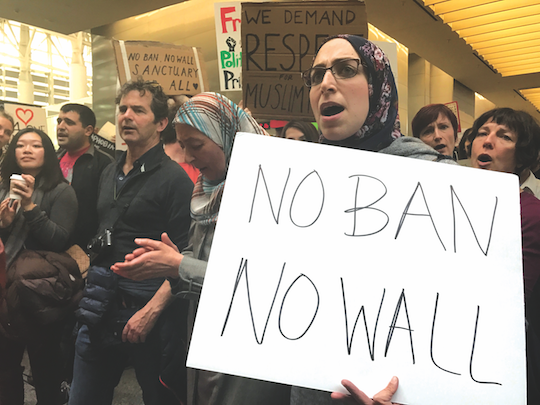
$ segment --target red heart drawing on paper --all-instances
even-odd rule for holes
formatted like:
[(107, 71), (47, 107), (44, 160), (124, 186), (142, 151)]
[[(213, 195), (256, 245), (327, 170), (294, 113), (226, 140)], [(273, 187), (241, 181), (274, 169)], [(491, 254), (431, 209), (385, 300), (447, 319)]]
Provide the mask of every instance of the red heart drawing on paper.
[(33, 119), (34, 115), (33, 111), (31, 109), (27, 109), (17, 108), (16, 111), (16, 116), (27, 126), (29, 122)]

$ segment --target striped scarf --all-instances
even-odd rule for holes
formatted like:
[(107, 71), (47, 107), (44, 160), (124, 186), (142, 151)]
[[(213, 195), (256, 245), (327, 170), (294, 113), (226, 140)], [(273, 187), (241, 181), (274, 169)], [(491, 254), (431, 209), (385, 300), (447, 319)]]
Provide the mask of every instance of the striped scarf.
[[(178, 111), (174, 123), (182, 123), (194, 127), (222, 148), (225, 156), (227, 170), (228, 168), (235, 136), (237, 132), (245, 132), (259, 134), (264, 134), (263, 130), (253, 118), (226, 97), (217, 93), (208, 92), (198, 94), (182, 105)], [(212, 182), (204, 178), (200, 173), (194, 188), (191, 204), (191, 215), (194, 220), (204, 225), (217, 222), (219, 209), (225, 183), (225, 178)]]

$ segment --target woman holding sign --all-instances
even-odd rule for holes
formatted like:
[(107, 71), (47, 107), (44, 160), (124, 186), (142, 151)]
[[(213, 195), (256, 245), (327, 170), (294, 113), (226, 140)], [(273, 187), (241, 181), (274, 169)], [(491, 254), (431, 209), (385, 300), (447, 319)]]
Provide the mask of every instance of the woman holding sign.
[[(388, 60), (381, 49), (371, 42), (363, 38), (350, 35), (338, 35), (327, 39), (321, 46), (316, 54), (311, 68), (302, 73), (305, 84), (310, 90), (311, 107), (322, 135), (321, 143), (420, 159), (455, 164), (451, 157), (443, 155), (416, 138), (401, 136), (398, 112), (398, 96), (393, 74)], [(375, 396), (373, 400), (360, 391), (349, 381), (343, 380), (343, 384), (352, 396), (334, 392), (331, 397), (353, 404), (389, 404), (398, 386), (397, 378), (393, 378), (385, 389)], [(291, 404), (332, 404), (330, 396), (324, 392), (292, 387)]]
[[(218, 216), (234, 139), (237, 132), (247, 132), (264, 135), (263, 130), (252, 117), (224, 96), (214, 93), (203, 93), (195, 96), (181, 106), (177, 113), (175, 124), (178, 141), (185, 148), (186, 162), (192, 164), (201, 171), (194, 188), (191, 205), (192, 221), (189, 244), (185, 251), (180, 253), (164, 233), (161, 242), (147, 239), (135, 239), (141, 248), (128, 255), (125, 262), (116, 264), (111, 268), (120, 275), (139, 280), (160, 275), (170, 277), (172, 292), (178, 296), (196, 298), (191, 302), (188, 328), (191, 333), (200, 291), (204, 277)], [(267, 382), (200, 370), (188, 369), (188, 404), (197, 405), (285, 405), (289, 404), (290, 387)]]

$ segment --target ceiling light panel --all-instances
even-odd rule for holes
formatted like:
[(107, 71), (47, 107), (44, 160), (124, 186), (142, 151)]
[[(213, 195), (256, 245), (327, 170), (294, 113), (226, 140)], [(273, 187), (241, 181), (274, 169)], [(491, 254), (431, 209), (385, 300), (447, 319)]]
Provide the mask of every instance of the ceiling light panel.
[(479, 47), (486, 46), (486, 42), (501, 40), (509, 42), (506, 43), (511, 43), (520, 42), (526, 40), (531, 40), (540, 38), (540, 24), (533, 25), (535, 24), (522, 27), (513, 28), (479, 35), (476, 36), (464, 37), (465, 41), (470, 44), (477, 44)]
[(526, 99), (533, 104), (538, 111), (540, 111), (540, 88), (531, 88), (529, 89), (523, 89), (519, 90), (519, 93)]
[(439, 1), (435, 2), (431, 1), (424, 1), (424, 3), (437, 3), (430, 6), (434, 11), (437, 15), (449, 13), (484, 5), (497, 2), (499, 0), (449, 0), (445, 1)]
[(540, 72), (540, 64), (535, 63), (539, 58), (540, 36), (540, 0), (424, 0), (424, 5), (428, 7), (462, 38), (487, 62), (495, 69), (504, 76), (510, 76)]
[[(490, 12), (492, 13), (474, 17), (470, 15), (465, 14), (462, 19), (451, 22), (445, 20), (452, 28), (453, 30), (458, 31), (463, 29), (484, 26), (511, 21), (519, 26), (523, 26), (524, 24), (518, 25), (522, 21), (527, 21), (527, 19), (532, 19), (537, 22), (540, 15), (540, 4), (537, 5), (517, 8), (499, 12)], [(486, 10), (490, 8), (493, 7), (486, 7)]]
[[(504, 44), (500, 44), (495, 47), (484, 47), (476, 48), (476, 50), (480, 52), (487, 57), (492, 54), (496, 54), (511, 51), (519, 51), (523, 50), (527, 48), (531, 48), (535, 50), (540, 48), (540, 34), (538, 39), (534, 40), (521, 41), (517, 43)], [(529, 50), (523, 52), (528, 52), (532, 49), (527, 49)]]
[(470, 5), (466, 8), (444, 13), (444, 22), (449, 23), (466, 19), (488, 15), (506, 11), (512, 11), (518, 7), (521, 8), (529, 6), (533, 6), (538, 4), (538, 0), (515, 0), (511, 2), (498, 1), (472, 7)]

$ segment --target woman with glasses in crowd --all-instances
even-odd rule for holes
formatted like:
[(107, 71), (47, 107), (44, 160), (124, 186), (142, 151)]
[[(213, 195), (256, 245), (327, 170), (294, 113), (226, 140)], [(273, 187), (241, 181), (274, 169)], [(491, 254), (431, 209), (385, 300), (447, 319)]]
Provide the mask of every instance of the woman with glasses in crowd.
[[(381, 49), (373, 43), (363, 38), (350, 35), (338, 35), (327, 39), (321, 46), (315, 56), (312, 67), (302, 74), (306, 86), (310, 88), (310, 101), (321, 135), (321, 143), (426, 160), (454, 163), (451, 157), (440, 153), (416, 138), (401, 136), (398, 112), (398, 99), (396, 86), (389, 62)], [(363, 404), (388, 404), (398, 385), (397, 378), (393, 378), (386, 389), (371, 399), (366, 396), (351, 383), (344, 379), (343, 384), (350, 393), (351, 397), (338, 393), (332, 394), (333, 398)], [(296, 387), (292, 387), (291, 404), (298, 405), (333, 404), (328, 393)]]

